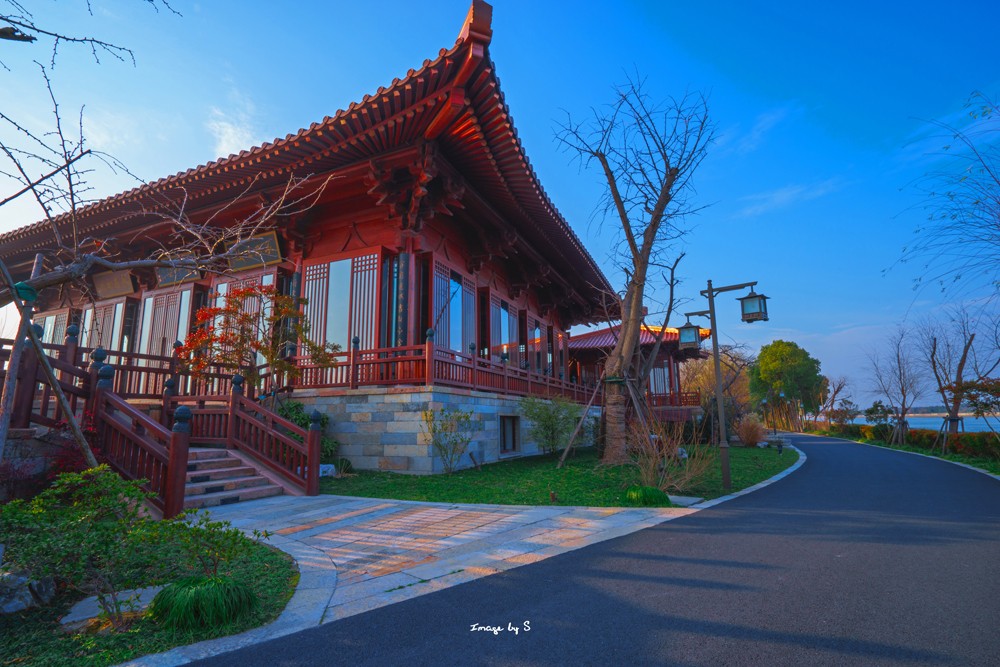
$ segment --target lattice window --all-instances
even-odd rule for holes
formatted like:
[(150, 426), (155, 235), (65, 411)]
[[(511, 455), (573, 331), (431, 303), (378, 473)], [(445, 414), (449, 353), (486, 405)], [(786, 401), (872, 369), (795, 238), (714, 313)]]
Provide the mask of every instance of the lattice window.
[(493, 362), (501, 362), (501, 356), (506, 339), (506, 332), (503, 328), (504, 321), (503, 316), (502, 303), (498, 296), (492, 295), (490, 302), (490, 356)]
[(475, 345), (475, 286), (471, 279), (462, 275), (439, 262), (435, 262), (434, 281), (434, 296), (435, 344), (468, 355), (470, 347)]
[(374, 253), (353, 258), (313, 264), (305, 267), (303, 296), (308, 300), (304, 311), (310, 327), (309, 339), (316, 344), (334, 343), (340, 346), (342, 351), (348, 351), (353, 337), (358, 336), (361, 350), (374, 349), (378, 344), (378, 327), (379, 253)]
[(172, 352), (172, 346), (176, 339), (180, 310), (180, 292), (155, 295), (152, 299), (151, 327), (145, 353), (164, 356)]
[(91, 323), (91, 329), (88, 333), (88, 345), (95, 348), (100, 347), (106, 350), (111, 349), (113, 338), (113, 332), (115, 309), (115, 304), (107, 304), (94, 307)]
[(351, 314), (349, 326), (351, 334), (359, 336), (361, 349), (374, 349), (377, 345), (378, 289), (379, 269), (379, 254), (371, 254), (353, 258), (351, 270)]

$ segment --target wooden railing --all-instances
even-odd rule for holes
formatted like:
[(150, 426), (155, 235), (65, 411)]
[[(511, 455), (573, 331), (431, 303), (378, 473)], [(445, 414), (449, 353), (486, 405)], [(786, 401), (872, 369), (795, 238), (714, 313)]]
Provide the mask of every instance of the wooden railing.
[[(26, 427), (31, 424), (53, 427), (67, 420), (66, 416), (57, 401), (54, 392), (32, 347), (25, 342), (17, 372), (17, 389), (12, 406), (11, 424), (16, 427)], [(59, 386), (67, 400), (70, 410), (79, 420), (82, 416), (96, 380), (88, 371), (81, 367), (81, 352), (74, 336), (68, 336), (65, 345), (42, 344), (43, 349), (54, 372)], [(5, 379), (14, 342), (10, 339), (0, 339), (0, 384)]]
[(432, 341), (423, 345), (353, 351), (337, 354), (337, 366), (325, 368), (311, 364), (307, 357), (295, 358), (302, 374), (291, 382), (293, 387), (334, 387), (357, 388), (363, 386), (421, 385), (426, 386), (434, 385), (466, 388), (516, 396), (560, 396), (576, 402), (587, 402), (594, 388), (524, 369), (513, 368), (508, 364), (435, 346)]
[(650, 394), (647, 396), (650, 407), (695, 407), (701, 405), (701, 398), (700, 391), (692, 391), (690, 392), (675, 392), (667, 394)]
[(314, 420), (313, 426), (307, 431), (284, 419), (235, 390), (231, 395), (229, 437), (230, 446), (249, 455), (259, 463), (299, 488), (307, 495), (318, 495), (318, 490), (321, 432), (318, 418)]
[(190, 442), (191, 446), (226, 447), (229, 441), (228, 433), (230, 413), (230, 401), (227, 395), (176, 396), (165, 393), (161, 421), (165, 425), (173, 422), (177, 408), (183, 405), (189, 409), (191, 415)]
[(243, 394), (243, 378), (237, 374), (231, 379), (229, 396), (210, 395), (196, 396), (164, 396), (163, 418), (168, 423), (182, 406), (190, 411), (190, 443), (194, 445), (222, 446), (244, 452), (256, 461), (308, 495), (317, 495), (321, 434), (318, 413), (314, 415), (313, 426), (307, 430), (281, 417), (269, 409)]
[(100, 369), (96, 392), (94, 422), (103, 459), (125, 478), (145, 480), (142, 487), (154, 494), (151, 501), (162, 513), (164, 518), (170, 518), (183, 511), (190, 428), (190, 411), (185, 407), (176, 411), (173, 429), (166, 428), (113, 392), (113, 367), (105, 366)]

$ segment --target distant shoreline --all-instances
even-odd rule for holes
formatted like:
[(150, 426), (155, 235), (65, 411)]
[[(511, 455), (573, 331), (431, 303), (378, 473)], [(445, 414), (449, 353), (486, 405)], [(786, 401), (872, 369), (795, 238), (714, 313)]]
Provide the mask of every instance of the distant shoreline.
[[(909, 418), (923, 417), (932, 418), (946, 418), (950, 416), (945, 413), (910, 413), (906, 416)], [(958, 418), (968, 418), (972, 419), (977, 418), (973, 413), (959, 413)], [(994, 414), (988, 416), (991, 418), (997, 418), (999, 415)]]

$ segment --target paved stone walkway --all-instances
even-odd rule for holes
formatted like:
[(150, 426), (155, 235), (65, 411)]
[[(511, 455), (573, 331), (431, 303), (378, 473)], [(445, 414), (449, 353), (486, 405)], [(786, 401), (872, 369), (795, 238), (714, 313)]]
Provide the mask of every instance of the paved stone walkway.
[(627, 534), (695, 511), (682, 508), (623, 509), (617, 508), (535, 507), (427, 503), (325, 496), (307, 498), (282, 496), (212, 509), (212, 518), (230, 521), (237, 528), (270, 530), (272, 543), (286, 551), (292, 541), (326, 556), (336, 571), (336, 582), (319, 622), (329, 622), (539, 560), (597, 542)]
[(169, 667), (229, 652), (460, 584), (634, 532), (687, 515), (765, 486), (792, 473), (806, 461), (803, 455), (795, 465), (771, 479), (737, 493), (686, 508), (605, 508), (451, 504), (372, 499), (324, 495), (313, 497), (279, 496), (212, 508), (211, 516), (249, 532), (254, 529), (271, 531), (269, 543), (294, 556), (300, 571), (300, 581), (284, 612), (273, 623), (240, 634), (181, 647), (122, 663), (131, 667)]

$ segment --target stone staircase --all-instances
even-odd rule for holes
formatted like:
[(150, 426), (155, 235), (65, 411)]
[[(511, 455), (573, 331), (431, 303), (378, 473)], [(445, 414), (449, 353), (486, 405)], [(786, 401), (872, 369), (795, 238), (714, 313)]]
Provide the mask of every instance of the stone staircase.
[(225, 449), (205, 448), (190, 448), (189, 453), (186, 479), (184, 509), (193, 509), (210, 507), (283, 494), (283, 489), (262, 475), (253, 467), (248, 465), (239, 457)]

